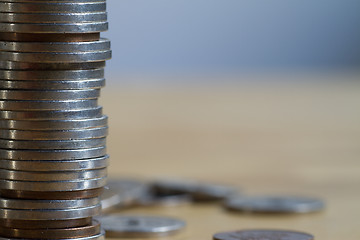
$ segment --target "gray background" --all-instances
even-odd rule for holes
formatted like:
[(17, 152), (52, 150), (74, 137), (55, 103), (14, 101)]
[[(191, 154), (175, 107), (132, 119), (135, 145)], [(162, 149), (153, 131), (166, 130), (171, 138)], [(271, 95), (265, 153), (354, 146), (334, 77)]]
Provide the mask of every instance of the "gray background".
[(139, 75), (164, 74), (216, 73), (260, 72), (275, 71), (304, 71), (338, 69), (360, 69), (360, 0), (196, 0), (108, 0), (108, 7), (110, 26), (110, 31), (102, 35), (112, 39), (113, 60), (108, 63), (107, 74), (135, 74)]

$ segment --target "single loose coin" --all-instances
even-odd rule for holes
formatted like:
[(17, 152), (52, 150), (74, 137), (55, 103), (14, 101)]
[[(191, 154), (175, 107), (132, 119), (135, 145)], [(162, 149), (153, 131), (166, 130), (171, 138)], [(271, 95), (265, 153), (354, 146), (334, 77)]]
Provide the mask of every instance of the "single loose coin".
[(192, 199), (191, 195), (182, 193), (172, 193), (168, 194), (152, 193), (150, 192), (141, 197), (137, 200), (137, 205), (144, 206), (152, 206), (171, 207), (187, 205), (192, 203)]
[[(79, 80), (100, 79), (104, 78), (104, 68), (99, 69), (81, 70), (51, 70), (47, 71), (37, 70), (29, 70), (25, 71), (17, 70), (0, 70), (0, 79), (11, 80), (24, 80), (43, 81), (41, 80), (49, 81), (56, 80), (54, 81), (71, 80)], [(23, 100), (25, 99), (20, 99)]]
[(101, 79), (79, 80), (69, 81), (71, 80), (57, 81), (40, 81), (18, 80), (0, 80), (0, 89), (18, 89), (41, 90), (69, 90), (92, 89), (99, 89), (105, 86), (105, 78)]
[(306, 233), (290, 231), (282, 230), (245, 230), (241, 231), (238, 231), (218, 233), (214, 235), (213, 239), (216, 240), (312, 240), (315, 238), (311, 235)]
[(15, 238), (43, 239), (55, 239), (78, 238), (82, 238), (100, 234), (101, 230), (100, 225), (98, 221), (94, 220), (91, 225), (73, 228), (55, 229), (45, 229), (47, 228), (39, 229), (26, 229), (8, 228), (0, 227), (0, 235), (4, 237)]
[(166, 217), (152, 216), (133, 216), (111, 215), (96, 218), (101, 222), (101, 224), (106, 233), (106, 237), (122, 238), (123, 237), (140, 238), (153, 237), (157, 237), (170, 235), (176, 233), (185, 228), (185, 222), (181, 220), (173, 218)]
[(48, 172), (38, 172), (24, 171), (14, 170), (0, 169), (0, 179), (14, 180), (25, 181), (36, 181), (40, 182), (53, 181), (69, 181), (74, 179), (81, 180), (87, 179), (102, 178), (107, 176), (107, 168), (90, 170), (78, 171), (70, 171)]
[(100, 203), (100, 199), (98, 198), (79, 199), (73, 200), (36, 200), (16, 199), (0, 198), (0, 208), (9, 209), (27, 209), (31, 210), (52, 209), (58, 209), (56, 210), (66, 209), (81, 208), (88, 207), (96, 205)]
[[(77, 119), (55, 120), (16, 120), (0, 119), (0, 129), (26, 130), (51, 131), (72, 130), (76, 130), (81, 131), (87, 129), (103, 127), (107, 126), (108, 117), (104, 115), (98, 118), (84, 119)], [(32, 138), (28, 140), (36, 140)], [(30, 134), (33, 136), (34, 133)], [(15, 140), (20, 140), (19, 138)], [(49, 140), (48, 138), (44, 140)], [(41, 134), (43, 133), (38, 133)]]
[(102, 193), (103, 192), (103, 188), (99, 188), (95, 189), (92, 189), (76, 191), (28, 191), (0, 189), (0, 194), (2, 197), (11, 198), (30, 199), (35, 200), (33, 199), (44, 200), (64, 200), (83, 199), (99, 197)]
[(29, 229), (41, 229), (45, 228), (50, 229), (57, 229), (72, 228), (85, 226), (89, 225), (93, 221), (91, 217), (87, 218), (80, 219), (60, 220), (55, 220), (51, 221), (47, 220), (21, 220), (1, 219), (0, 217), (0, 226), (8, 228)]
[(26, 33), (0, 32), (0, 40), (3, 41), (7, 41), (30, 42), (78, 42), (95, 41), (100, 39), (100, 34), (99, 32), (91, 33)]
[(79, 100), (94, 99), (99, 98), (100, 94), (100, 89), (87, 89), (85, 90), (42, 90), (44, 91), (38, 90), (0, 90), (0, 99), (7, 100)]
[[(75, 63), (40, 63), (22, 62), (4, 61), (0, 61), (0, 69), (9, 70), (82, 70), (97, 69), (104, 68), (106, 64), (105, 61), (101, 62), (97, 62)], [(1, 38), (1, 34), (0, 32), (0, 36)]]
[[(93, 138), (95, 139), (73, 140), (51, 140), (47, 141), (37, 140), (16, 140), (0, 139), (0, 146), (6, 149), (11, 149), (34, 150), (65, 150), (80, 149), (93, 148), (107, 145), (106, 144), (106, 138)], [(0, 165), (1, 167), (1, 160)]]
[(304, 197), (292, 196), (267, 196), (247, 197), (243, 197), (233, 197), (229, 199), (225, 204), (226, 208), (233, 211), (253, 212), (268, 213), (305, 213), (323, 210), (325, 206), (324, 202), (320, 199)]
[(26, 171), (49, 172), (56, 172), (71, 171), (92, 170), (104, 168), (109, 165), (109, 157), (110, 156), (106, 155), (98, 158), (94, 158), (79, 160), (61, 160), (57, 161), (51, 160), (26, 161), (20, 160), (0, 160), (0, 168), (5, 169), (21, 171)]
[(46, 111), (38, 110), (31, 111), (27, 110), (0, 110), (0, 118), (7, 119), (29, 119), (29, 120), (33, 119), (38, 120), (42, 119), (47, 120), (72, 119), (85, 119), (94, 118), (102, 116), (102, 107), (98, 106), (97, 107), (85, 109), (80, 109), (58, 110), (44, 110)]
[(72, 130), (28, 130), (6, 129), (0, 129), (0, 136), (5, 139), (22, 140), (60, 140), (83, 139), (87, 139), (102, 138), (107, 136), (108, 132), (108, 127), (101, 127), (97, 128), (91, 128)]
[[(97, 99), (92, 99), (88, 100), (84, 100), (66, 101), (22, 101), (20, 100), (16, 101), (0, 100), (0, 110), (15, 111), (23, 110), (30, 111), (51, 111), (68, 110), (72, 111), (82, 109), (93, 109), (98, 107), (98, 103)], [(3, 83), (0, 79), (0, 85)]]

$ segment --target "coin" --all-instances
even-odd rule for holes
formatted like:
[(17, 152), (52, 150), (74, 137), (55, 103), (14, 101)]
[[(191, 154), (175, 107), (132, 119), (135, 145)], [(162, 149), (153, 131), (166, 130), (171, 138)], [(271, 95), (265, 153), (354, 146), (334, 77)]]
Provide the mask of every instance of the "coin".
[(12, 180), (27, 181), (47, 182), (48, 181), (70, 181), (74, 179), (79, 180), (102, 178), (107, 176), (107, 168), (90, 170), (76, 171), (70, 171), (48, 172), (36, 172), (15, 170), (0, 169), (0, 179)]
[(238, 231), (219, 233), (214, 235), (213, 239), (216, 240), (265, 240), (269, 239), (274, 240), (313, 240), (314, 238), (312, 235), (305, 233), (291, 231), (281, 230), (244, 230), (242, 231)]
[(29, 199), (34, 200), (34, 199), (43, 200), (62, 200), (83, 199), (99, 197), (102, 194), (103, 190), (102, 186), (101, 188), (73, 191), (36, 191), (18, 190), (0, 189), (0, 194), (2, 197), (11, 198)]
[[(0, 70), (0, 79), (13, 80), (29, 80), (40, 81), (44, 80), (49, 81), (54, 80), (58, 81), (65, 80), (78, 80), (83, 79), (87, 80), (92, 79), (99, 79), (104, 78), (104, 68), (99, 69), (81, 70), (60, 70), (48, 71), (34, 70), (24, 71), (16, 70), (18, 71), (12, 70)], [(23, 100), (25, 99), (20, 99)]]
[[(50, 149), (55, 150), (68, 149), (66, 150), (77, 149), (92, 148), (96, 147), (105, 146), (106, 142), (106, 138), (92, 138), (94, 139), (74, 140), (50, 140), (46, 141), (38, 140), (14, 140), (0, 139), (0, 146), (6, 149), (12, 149), (43, 150)], [(0, 163), (1, 166), (1, 160)]]
[(81, 160), (76, 159), (76, 160), (62, 160), (57, 161), (51, 160), (24, 161), (20, 160), (0, 160), (0, 168), (12, 170), (25, 171), (51, 172), (74, 171), (98, 169), (107, 167), (109, 163), (109, 157), (110, 156), (106, 155), (98, 158), (83, 159)]
[[(0, 61), (0, 69), (9, 70), (84, 70), (97, 69), (104, 68), (105, 66), (105, 61), (96, 62), (76, 63), (30, 63), (22, 62), (4, 61)], [(0, 32), (0, 36), (1, 38), (1, 34)]]
[(23, 13), (79, 13), (98, 12), (102, 12), (106, 11), (106, 3), (103, 1), (99, 1), (97, 2), (84, 2), (80, 3), (74, 2), (66, 2), (68, 3), (58, 2), (0, 2), (0, 8), (2, 12)]
[[(94, 22), (72, 23), (54, 23), (56, 24), (48, 23), (0, 23), (0, 31), (3, 32), (31, 33), (86, 33), (103, 32), (108, 30), (108, 23), (104, 21), (105, 22)], [(0, 5), (0, 9), (2, 9), (1, 4)]]
[[(25, 131), (31, 129), (31, 130), (46, 131), (46, 130), (50, 131), (55, 131), (68, 130), (81, 131), (85, 129), (98, 128), (107, 126), (108, 117), (103, 115), (103, 116), (97, 118), (85, 119), (77, 119), (55, 120), (10, 120), (0, 119), (0, 129), (4, 129), (23, 130)], [(32, 138), (29, 140), (37, 140)], [(36, 133), (34, 131), (31, 135)], [(43, 134), (40, 131), (39, 134)], [(89, 137), (92, 138), (94, 137)], [(21, 139), (16, 139), (19, 140)]]
[(93, 12), (89, 13), (79, 13), (75, 14), (71, 13), (43, 13), (39, 14), (29, 13), (2, 13), (0, 16), (0, 22), (6, 22), (27, 23), (31, 22), (48, 23), (54, 22), (57, 23), (70, 23), (93, 22), (102, 22), (107, 21), (107, 16), (106, 12)]
[[(0, 109), (3, 110), (17, 111), (21, 110), (34, 111), (52, 111), (69, 109), (73, 110), (84, 109), (93, 109), (97, 107), (98, 103), (97, 99), (92, 99), (88, 100), (84, 100), (66, 101), (16, 101), (0, 100)], [(1, 79), (0, 84), (1, 86)]]
[(148, 193), (141, 197), (137, 200), (137, 204), (141, 206), (154, 206), (169, 207), (187, 205), (192, 203), (192, 199), (191, 195), (182, 193), (158, 194), (160, 193)]
[(82, 238), (100, 234), (101, 230), (99, 222), (94, 220), (91, 225), (84, 226), (80, 227), (71, 228), (57, 229), (49, 229), (45, 228), (39, 229), (24, 229), (8, 228), (0, 227), (0, 236), (12, 238), (18, 238), (41, 239), (55, 239), (78, 238)]
[(101, 223), (106, 233), (106, 237), (125, 238), (132, 237), (139, 238), (154, 237), (165, 236), (170, 235), (176, 233), (185, 228), (185, 222), (181, 220), (173, 218), (166, 217), (150, 216), (132, 216), (110, 215), (96, 218), (101, 222)]
[(0, 40), (3, 41), (8, 41), (31, 42), (78, 42), (95, 41), (100, 39), (100, 34), (99, 32), (89, 33), (20, 33), (4, 32), (0, 32)]
[(0, 209), (0, 218), (3, 218), (17, 220), (57, 220), (78, 219), (85, 218), (94, 216), (99, 214), (101, 210), (101, 204), (91, 206), (82, 208), (64, 209), (56, 210), (58, 209), (42, 209), (38, 210), (30, 209), (32, 210), (26, 209)]
[(43, 228), (51, 229), (55, 229), (72, 228), (86, 226), (90, 224), (91, 224), (92, 220), (91, 216), (90, 218), (77, 219), (59, 220), (47, 221), (49, 220), (21, 220), (1, 219), (0, 217), (0, 226), (9, 228), (28, 229), (45, 229)]
[[(105, 240), (105, 236), (104, 232), (100, 232), (102, 233), (94, 235), (88, 237), (74, 238), (64, 238), (61, 240), (77, 240), (75, 239), (80, 240)], [(0, 240), (19, 240), (19, 238), (8, 238), (0, 237)]]
[(100, 97), (100, 90), (96, 89), (88, 89), (84, 90), (83, 89), (79, 90), (44, 90), (40, 91), (32, 90), (0, 90), (0, 99), (9, 100), (71, 100), (94, 99)]
[[(41, 89), (52, 90), (68, 90), (91, 89), (97, 89), (101, 88), (105, 86), (105, 79), (93, 79), (89, 80), (76, 80), (72, 81), (68, 80), (62, 81), (40, 81), (18, 80), (0, 80), (0, 89), (22, 89), (37, 90)], [(68, 106), (68, 109), (72, 109), (71, 106)], [(60, 100), (55, 102), (61, 102)]]
[(102, 116), (102, 107), (97, 107), (93, 108), (84, 109), (64, 110), (56, 110), (40, 111), (36, 110), (32, 111), (10, 110), (0, 110), (0, 118), (5, 119), (30, 119), (28, 120), (35, 119), (39, 120), (42, 119), (47, 120), (56, 119), (54, 120), (61, 119), (85, 119), (94, 118)]
[(100, 199), (98, 198), (79, 199), (73, 200), (32, 200), (18, 199), (14, 199), (0, 198), (0, 208), (9, 209), (27, 209), (31, 210), (48, 209), (58, 209), (56, 210), (66, 209), (81, 208), (88, 207), (96, 205), (100, 203)]
[(72, 130), (27, 130), (5, 129), (0, 129), (0, 136), (5, 139), (24, 140), (62, 140), (81, 139), (85, 139), (102, 138), (107, 136), (108, 131), (108, 127), (102, 127), (96, 128), (91, 128)]
[(230, 210), (235, 211), (253, 212), (268, 213), (304, 213), (318, 211), (322, 210), (325, 206), (324, 202), (320, 199), (304, 197), (292, 196), (259, 196), (255, 197), (232, 197), (225, 203), (225, 207)]

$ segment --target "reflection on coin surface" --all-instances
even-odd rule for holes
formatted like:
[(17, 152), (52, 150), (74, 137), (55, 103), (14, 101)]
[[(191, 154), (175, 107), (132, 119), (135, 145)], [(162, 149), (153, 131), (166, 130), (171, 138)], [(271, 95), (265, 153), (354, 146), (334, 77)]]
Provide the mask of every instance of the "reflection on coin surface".
[(291, 231), (277, 230), (242, 230), (244, 231), (239, 231), (219, 233), (214, 235), (213, 239), (216, 240), (313, 240), (314, 238), (312, 235), (305, 233)]
[(237, 197), (231, 198), (227, 201), (225, 205), (229, 210), (251, 212), (276, 213), (303, 213), (310, 212), (319, 211), (323, 209), (325, 205), (323, 201), (319, 199), (313, 198), (302, 197), (290, 196), (259, 196), (255, 197)]
[(106, 233), (106, 237), (138, 237), (136, 238), (151, 237), (166, 236), (177, 232), (181, 230), (185, 227), (185, 222), (181, 220), (173, 218), (153, 216), (129, 216), (113, 215), (110, 215), (97, 218), (100, 222)]

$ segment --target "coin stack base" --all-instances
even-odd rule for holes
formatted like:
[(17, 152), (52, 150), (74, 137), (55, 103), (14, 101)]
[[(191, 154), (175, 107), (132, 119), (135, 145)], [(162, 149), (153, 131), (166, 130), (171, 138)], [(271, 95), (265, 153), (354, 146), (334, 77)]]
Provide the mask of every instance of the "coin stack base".
[(79, 239), (90, 240), (105, 239), (99, 222), (92, 218), (101, 212), (100, 196), (106, 183), (109, 160), (106, 150), (106, 137), (108, 132), (107, 119), (98, 103), (101, 88), (105, 86), (104, 69), (106, 60), (111, 59), (110, 41), (101, 37), (100, 33), (108, 29), (106, 6), (106, 0), (66, 0), (62, 1), (42, 0), (0, 0), (0, 160), (0, 239)]

